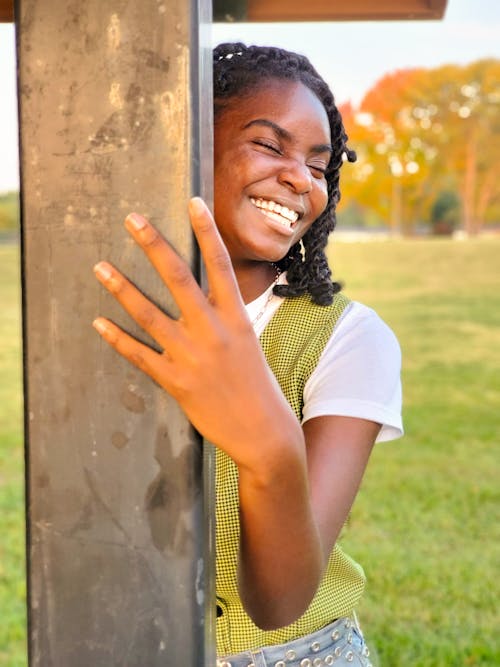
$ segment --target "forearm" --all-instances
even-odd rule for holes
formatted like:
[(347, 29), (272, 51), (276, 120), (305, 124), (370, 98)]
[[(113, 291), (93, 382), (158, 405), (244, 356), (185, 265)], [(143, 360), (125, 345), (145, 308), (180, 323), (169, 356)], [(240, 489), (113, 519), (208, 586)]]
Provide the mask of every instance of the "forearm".
[(291, 432), (285, 447), (266, 446), (266, 468), (261, 470), (240, 469), (239, 484), (241, 537), (240, 543), (239, 574), (240, 594), (246, 610), (258, 626), (264, 629), (271, 629), (284, 626), (294, 621), (306, 610), (318, 587), (326, 562), (326, 558), (311, 506), (304, 440), (301, 427), (297, 425), (299, 429)]

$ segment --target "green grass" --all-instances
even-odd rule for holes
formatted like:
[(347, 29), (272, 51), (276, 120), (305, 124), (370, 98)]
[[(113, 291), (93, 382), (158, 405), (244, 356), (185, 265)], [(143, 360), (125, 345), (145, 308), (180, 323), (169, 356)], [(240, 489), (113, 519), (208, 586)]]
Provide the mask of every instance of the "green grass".
[(372, 305), (395, 330), (403, 350), (404, 415), (406, 435), (402, 440), (376, 447), (343, 544), (364, 565), (368, 579), (367, 591), (360, 609), (362, 623), (382, 667), (500, 666), (497, 613), (499, 594), (497, 568), (500, 558), (498, 519), (499, 484), (496, 448), (500, 434), (500, 275), (498, 271), (500, 240), (484, 239), (463, 242), (436, 240), (354, 244), (338, 243), (332, 247), (332, 262), (350, 297)]
[(0, 245), (0, 300), (1, 306), (0, 331), (0, 536), (0, 665), (7, 667), (23, 667), (26, 663), (24, 533), (24, 487), (21, 391), (19, 253), (17, 246)]
[[(367, 637), (382, 667), (438, 667), (499, 666), (500, 654), (495, 606), (500, 594), (496, 567), (499, 561), (498, 490), (495, 447), (500, 433), (500, 276), (497, 270), (500, 240), (484, 239), (464, 242), (441, 240), (377, 242), (333, 245), (332, 254), (337, 277), (345, 282), (347, 295), (374, 306), (397, 333), (404, 352), (405, 439), (376, 447), (343, 544), (364, 566), (368, 577), (367, 590), (359, 612)], [(23, 492), (19, 326), (18, 253), (14, 246), (0, 246), (0, 300), (2, 304), (0, 365), (0, 666), (21, 667), (25, 665), (25, 618)]]

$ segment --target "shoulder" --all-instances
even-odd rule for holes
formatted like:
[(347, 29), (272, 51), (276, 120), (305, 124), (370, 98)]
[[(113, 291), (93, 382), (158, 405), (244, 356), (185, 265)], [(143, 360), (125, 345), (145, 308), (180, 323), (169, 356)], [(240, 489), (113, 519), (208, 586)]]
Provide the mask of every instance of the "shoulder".
[(345, 416), (355, 416), (379, 422), (384, 425), (377, 441), (392, 439), (402, 434), (401, 415), (401, 350), (397, 339), (392, 330), (374, 310), (358, 302), (351, 302), (345, 309), (333, 330), (319, 361), (304, 389), (304, 420), (324, 414), (341, 414)]
[(390, 353), (400, 358), (401, 354), (399, 343), (394, 333), (387, 323), (371, 308), (353, 300), (348, 304), (332, 333), (330, 344), (336, 347), (354, 346), (366, 349), (367, 353), (373, 354)]

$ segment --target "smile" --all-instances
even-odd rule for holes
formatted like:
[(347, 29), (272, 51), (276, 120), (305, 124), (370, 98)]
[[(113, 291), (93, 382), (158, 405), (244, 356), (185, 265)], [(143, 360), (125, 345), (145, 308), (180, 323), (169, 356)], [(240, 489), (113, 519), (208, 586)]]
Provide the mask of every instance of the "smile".
[(293, 225), (299, 217), (299, 213), (284, 206), (272, 200), (268, 200), (250, 197), (251, 203), (269, 218), (291, 229)]

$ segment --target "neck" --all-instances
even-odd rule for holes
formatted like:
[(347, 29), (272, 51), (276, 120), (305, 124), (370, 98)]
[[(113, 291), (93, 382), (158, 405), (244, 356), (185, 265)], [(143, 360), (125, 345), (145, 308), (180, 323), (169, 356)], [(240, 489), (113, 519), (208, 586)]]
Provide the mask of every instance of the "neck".
[(278, 273), (276, 268), (273, 264), (265, 262), (255, 262), (250, 265), (234, 265), (234, 269), (241, 295), (245, 304), (249, 303), (263, 293), (276, 278)]

